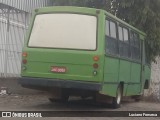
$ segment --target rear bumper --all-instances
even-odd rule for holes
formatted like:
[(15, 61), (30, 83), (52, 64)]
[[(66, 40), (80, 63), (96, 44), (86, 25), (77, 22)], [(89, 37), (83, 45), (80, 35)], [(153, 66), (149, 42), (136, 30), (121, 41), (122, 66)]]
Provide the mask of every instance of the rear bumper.
[(61, 88), (76, 89), (88, 90), (95, 91), (100, 91), (101, 89), (102, 84), (100, 83), (86, 82), (80, 81), (64, 80), (55, 79), (39, 78), (33, 78), (25, 77), (21, 77), (19, 80), (19, 84), (20, 84), (24, 87), (33, 89), (44, 90), (48, 90), (55, 87)]

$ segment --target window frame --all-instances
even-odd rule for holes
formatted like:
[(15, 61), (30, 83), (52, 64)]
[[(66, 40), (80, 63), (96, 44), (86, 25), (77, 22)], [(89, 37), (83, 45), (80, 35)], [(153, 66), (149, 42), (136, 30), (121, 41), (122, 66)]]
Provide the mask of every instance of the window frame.
[[(133, 30), (130, 30), (130, 38), (132, 33), (133, 34), (133, 41), (135, 42), (133, 44), (130, 44), (130, 49), (131, 49), (131, 59), (138, 62), (141, 62), (141, 59), (142, 59), (142, 50), (141, 50), (142, 42), (141, 42), (139, 33), (137, 33), (136, 31)], [(137, 51), (135, 52), (135, 50), (138, 50), (139, 51), (139, 58), (136, 55), (138, 54), (136, 53)], [(135, 40), (135, 35), (137, 35), (138, 40), (137, 41)], [(136, 42), (138, 42), (138, 46)], [(134, 48), (134, 51), (133, 50), (132, 48)], [(135, 54), (135, 56), (133, 54)], [(131, 38), (130, 41), (131, 41)], [(132, 42), (129, 42), (132, 43)], [(134, 52), (134, 53), (133, 53)], [(136, 56), (136, 57), (135, 57)]]
[[(83, 51), (97, 51), (98, 49), (98, 36), (99, 22), (98, 16), (90, 14), (85, 13), (81, 13), (67, 12), (60, 12), (56, 13), (58, 12), (55, 12), (51, 13), (39, 13), (34, 15), (32, 19), (31, 28), (30, 26), (29, 37), (27, 39), (27, 46), (28, 48), (32, 48), (47, 49), (53, 49), (64, 50), (68, 50)], [(96, 48), (94, 50), (88, 49), (81, 49), (69, 48), (65, 48), (51, 47), (35, 47), (29, 46), (29, 43), (32, 32), (33, 26), (34, 28), (34, 23), (37, 16), (38, 15), (43, 15), (44, 14), (73, 14), (82, 15), (91, 16), (95, 17), (97, 21), (96, 26)]]
[[(129, 59), (130, 59), (131, 55), (130, 48), (130, 36), (129, 38), (130, 34), (129, 31), (129, 27), (128, 27), (123, 24), (119, 23), (118, 26), (118, 42), (119, 50), (119, 54), (120, 58)], [(120, 50), (121, 52), (120, 47), (121, 49), (120, 44), (122, 44), (124, 50), (124, 45), (127, 45), (128, 47), (128, 56), (124, 55), (124, 54), (123, 52), (121, 56)], [(128, 32), (128, 42), (125, 42), (124, 37), (124, 30), (125, 28)], [(123, 40), (120, 40), (119, 37), (119, 28), (122, 28), (122, 36)]]
[[(142, 46), (142, 42), (144, 41), (141, 41), (140, 36), (141, 33), (135, 29), (134, 29), (131, 27), (127, 25), (122, 22), (115, 19), (111, 17), (106, 14), (105, 21), (105, 31), (106, 29), (106, 20), (110, 21), (110, 20), (116, 23), (117, 27), (117, 43), (118, 53), (116, 55), (108, 52), (106, 50), (106, 30), (105, 33), (105, 55), (111, 57), (116, 58), (120, 60), (124, 60), (139, 64), (143, 63), (142, 62), (142, 56), (143, 52), (142, 54), (143, 51), (141, 50)], [(128, 44), (127, 42), (129, 49), (128, 49), (129, 51), (129, 57), (120, 56), (120, 49), (119, 45), (121, 41), (119, 39), (119, 31), (118, 27), (121, 26), (123, 30), (123, 27), (127, 29), (128, 31)], [(132, 31), (136, 33), (137, 33), (138, 37), (140, 52), (139, 50), (140, 55), (140, 59), (139, 60), (133, 59), (132, 60), (131, 49), (131, 39), (130, 32)]]
[[(106, 17), (105, 20), (105, 54), (108, 54), (114, 56), (119, 56), (119, 52), (118, 39), (118, 30), (117, 26), (118, 28), (117, 22), (113, 19)], [(109, 40), (113, 40), (116, 44), (115, 43), (116, 49), (113, 53), (113, 50), (112, 52), (108, 51), (108, 47), (107, 46), (109, 42)], [(111, 28), (110, 23), (110, 22), (115, 23), (115, 27), (116, 29), (115, 30), (116, 34), (116, 38), (111, 36), (111, 31), (110, 26)], [(107, 28), (106, 24), (108, 20), (109, 24), (109, 37), (106, 33), (108, 32), (106, 32)]]

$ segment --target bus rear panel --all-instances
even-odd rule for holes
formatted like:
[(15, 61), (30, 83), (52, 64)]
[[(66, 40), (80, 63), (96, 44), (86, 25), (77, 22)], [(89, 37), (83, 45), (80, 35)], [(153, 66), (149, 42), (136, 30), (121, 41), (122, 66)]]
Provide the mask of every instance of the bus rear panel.
[[(99, 91), (101, 88), (101, 84), (103, 80), (103, 62), (104, 57), (102, 53), (103, 48), (100, 46), (103, 41), (100, 40), (102, 32), (104, 31), (99, 29), (101, 26), (99, 16), (102, 16), (102, 13), (97, 13), (96, 9), (89, 9), (85, 10), (81, 8), (68, 8), (67, 10), (61, 11), (61, 8), (56, 7), (54, 8), (44, 8), (35, 10), (29, 30), (26, 38), (25, 45), (23, 50), (22, 71), (22, 77), (20, 83), (25, 87), (36, 89), (44, 90), (49, 90), (55, 87), (65, 89), (76, 89), (94, 91)], [(96, 31), (102, 31), (101, 33)]]

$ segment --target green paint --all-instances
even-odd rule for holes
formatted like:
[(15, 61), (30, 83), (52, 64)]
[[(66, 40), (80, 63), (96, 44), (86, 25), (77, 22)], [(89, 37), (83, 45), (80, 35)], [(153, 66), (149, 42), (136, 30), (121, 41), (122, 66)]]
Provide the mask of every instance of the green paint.
[(128, 83), (130, 79), (130, 68), (131, 70), (130, 62), (125, 60), (120, 60), (120, 64), (119, 75), (119, 81), (126, 83)]
[(130, 73), (131, 71), (130, 77), (130, 79), (129, 83), (132, 83), (128, 85), (127, 88), (126, 96), (135, 95), (140, 94), (141, 90), (140, 87), (141, 89), (141, 80), (140, 82), (141, 78), (140, 80), (141, 74), (141, 64), (135, 63), (131, 63), (131, 68)]
[(127, 88), (127, 94), (125, 96), (139, 95), (140, 95), (141, 91), (141, 85), (139, 84), (129, 84)]
[(116, 96), (116, 92), (117, 90), (118, 84), (104, 84), (101, 91), (100, 92), (101, 94), (110, 96), (115, 97)]
[(108, 82), (112, 83), (112, 82), (116, 83), (120, 81), (118, 81), (119, 65), (119, 59), (107, 57), (105, 57), (104, 73), (104, 82)]

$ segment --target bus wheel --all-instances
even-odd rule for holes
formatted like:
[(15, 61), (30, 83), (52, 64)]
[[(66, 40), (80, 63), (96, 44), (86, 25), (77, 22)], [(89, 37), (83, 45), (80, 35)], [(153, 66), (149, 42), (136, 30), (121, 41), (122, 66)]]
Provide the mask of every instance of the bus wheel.
[(112, 103), (112, 107), (115, 108), (115, 109), (120, 107), (122, 96), (122, 88), (120, 84), (117, 89), (116, 97), (113, 98)]

